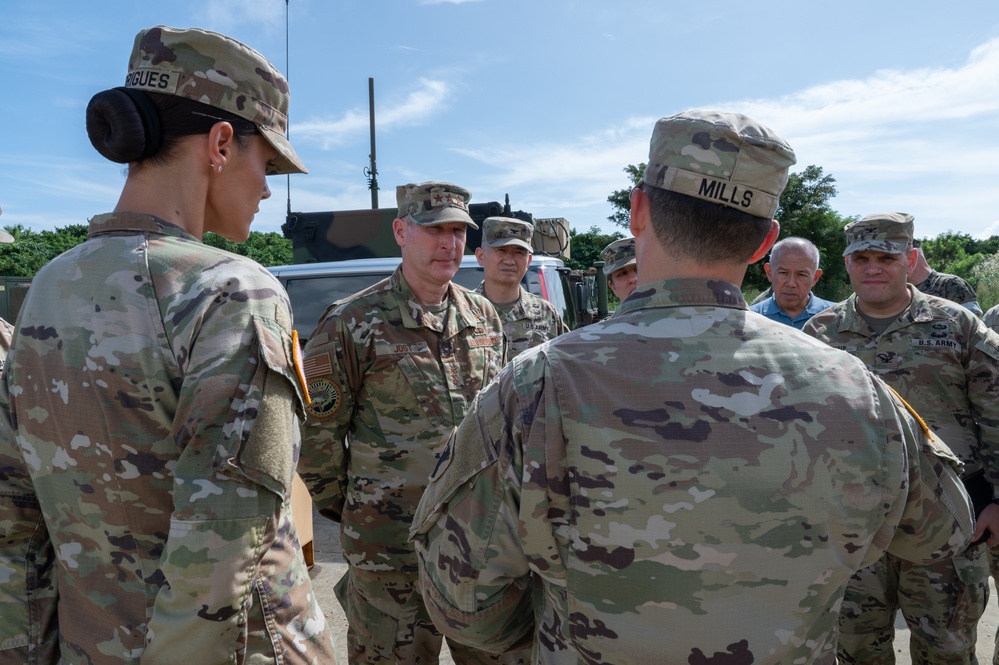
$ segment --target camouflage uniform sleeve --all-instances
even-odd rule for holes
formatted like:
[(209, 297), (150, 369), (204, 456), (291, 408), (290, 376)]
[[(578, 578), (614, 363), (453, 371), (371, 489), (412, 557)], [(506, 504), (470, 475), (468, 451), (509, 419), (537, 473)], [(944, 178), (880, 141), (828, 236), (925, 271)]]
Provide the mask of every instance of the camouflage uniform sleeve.
[(889, 446), (903, 445), (906, 453), (906, 483), (901, 487), (882, 527), (875, 535), (872, 558), (864, 564), (871, 564), (884, 549), (898, 557), (914, 563), (925, 564), (952, 557), (967, 548), (974, 530), (974, 520), (971, 503), (961, 481), (962, 464), (946, 445), (932, 433), (915, 412), (889, 387), (873, 375), (869, 375), (882, 408)]
[(360, 373), (356, 349), (352, 336), (341, 318), (328, 310), (321, 319), (306, 344), (303, 363), (311, 401), (303, 427), (303, 442), (298, 468), (299, 473), (305, 483), (320, 514), (335, 521), (340, 521), (347, 489), (348, 453), (345, 441), (353, 411), (356, 391), (360, 388)]
[(967, 394), (972, 413), (979, 429), (979, 450), (986, 472), (986, 476), (993, 486), (993, 497), (999, 499), (999, 398), (999, 333), (994, 332), (979, 320), (974, 319), (975, 331), (969, 336), (973, 343), (970, 350), (969, 363), (965, 373)]
[(419, 557), (421, 586), (428, 611), (442, 633), (459, 642), (497, 654), (527, 644), (534, 634), (531, 576), (519, 533), (520, 480), (523, 466), (520, 412), (511, 379), (516, 363), (511, 365), (477, 397), (472, 409), (450, 439), (420, 503), (411, 532)]
[(181, 452), (174, 471), (174, 507), (160, 568), (164, 583), (154, 602), (143, 659), (151, 662), (232, 663), (261, 564), (274, 536), (272, 527), (290, 493), (299, 436), (296, 414), (304, 403), (304, 388), (296, 376), (288, 305), (269, 284), (246, 283), (247, 288), (266, 295), (257, 300), (227, 302), (197, 320), (199, 328), (190, 347), (172, 431)]
[(55, 619), (57, 598), (54, 570), (55, 562), (54, 551), (28, 471), (10, 426), (6, 382), (0, 380), (0, 618), (0, 662), (19, 663), (46, 663), (58, 661), (58, 626)]

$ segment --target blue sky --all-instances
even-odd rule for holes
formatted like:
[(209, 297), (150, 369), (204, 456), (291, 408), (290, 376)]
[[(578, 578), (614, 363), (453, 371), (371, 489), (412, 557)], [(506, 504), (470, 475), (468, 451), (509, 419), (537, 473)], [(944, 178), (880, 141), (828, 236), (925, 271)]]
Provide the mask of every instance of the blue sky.
[[(932, 237), (949, 230), (982, 237), (999, 234), (999, 8), (995, 0), (945, 2), (761, 0), (706, 2), (643, 0), (173, 0), (169, 3), (128, 0), (3, 0), (0, 4), (0, 224), (52, 230), (113, 209), (123, 182), (123, 168), (101, 158), (85, 138), (84, 110), (93, 93), (121, 84), (135, 32), (152, 25), (198, 26), (226, 33), (256, 48), (289, 75), (292, 92), (290, 137), (311, 174), (271, 178), (272, 199), (263, 203), (253, 229), (279, 232), (289, 199), (296, 212), (371, 207), (364, 171), (369, 156), (368, 77), (375, 78), (380, 206), (393, 207), (396, 184), (444, 179), (471, 189), (474, 203), (510, 197), (513, 207), (542, 216), (564, 216), (580, 231), (596, 225), (610, 232), (608, 194), (628, 185), (623, 166), (647, 160), (649, 135), (657, 118), (692, 108), (732, 109), (754, 116), (785, 137), (798, 154), (798, 170), (814, 163), (836, 178), (839, 192), (831, 204), (842, 216), (901, 210), (915, 215), (918, 237)], [(290, 42), (286, 59), (286, 9), (290, 18)]]

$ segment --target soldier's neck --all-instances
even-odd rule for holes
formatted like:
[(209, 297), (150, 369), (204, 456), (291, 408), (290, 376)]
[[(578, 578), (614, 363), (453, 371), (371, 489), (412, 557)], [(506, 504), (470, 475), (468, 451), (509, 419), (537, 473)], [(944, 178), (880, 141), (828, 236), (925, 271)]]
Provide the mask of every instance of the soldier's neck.
[(492, 303), (499, 304), (507, 304), (512, 303), (519, 299), (520, 295), (520, 284), (500, 284), (486, 279), (484, 282), (484, 294)]
[(401, 266), (403, 278), (416, 298), (417, 302), (422, 305), (440, 305), (445, 299), (449, 291), (450, 280), (442, 284), (437, 281), (424, 276), (419, 271), (411, 270), (404, 260)]

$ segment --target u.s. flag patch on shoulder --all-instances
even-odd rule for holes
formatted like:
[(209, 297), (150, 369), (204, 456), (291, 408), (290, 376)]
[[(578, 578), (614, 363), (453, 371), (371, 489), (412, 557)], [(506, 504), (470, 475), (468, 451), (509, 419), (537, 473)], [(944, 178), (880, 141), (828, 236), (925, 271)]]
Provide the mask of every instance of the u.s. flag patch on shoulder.
[(342, 393), (340, 387), (334, 382), (326, 378), (320, 378), (309, 381), (308, 386), (308, 392), (312, 402), (306, 406), (306, 411), (311, 415), (317, 418), (327, 418), (333, 416), (338, 410), (342, 403)]

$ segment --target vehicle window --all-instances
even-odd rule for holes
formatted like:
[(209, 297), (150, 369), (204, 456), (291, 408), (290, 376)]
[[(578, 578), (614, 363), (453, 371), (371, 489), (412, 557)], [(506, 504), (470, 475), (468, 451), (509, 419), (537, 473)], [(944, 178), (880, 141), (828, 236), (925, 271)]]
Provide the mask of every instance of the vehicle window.
[(483, 269), (479, 266), (464, 266), (459, 268), (452, 281), (460, 285), (473, 290), (483, 281)]
[(529, 268), (522, 281), (524, 288), (529, 292), (542, 298), (544, 294), (541, 284), (541, 278), (539, 272)]
[[(453, 279), (454, 282), (473, 290), (483, 281), (483, 269), (479, 266), (462, 266), (458, 271)], [(539, 273), (534, 267), (529, 268), (522, 281), (522, 284), (527, 291), (538, 296), (543, 296)]]
[(289, 278), (285, 285), (289, 296), (294, 317), (294, 326), (303, 340), (311, 333), (325, 309), (334, 301), (343, 299), (368, 287), (386, 277), (387, 274), (335, 275)]

